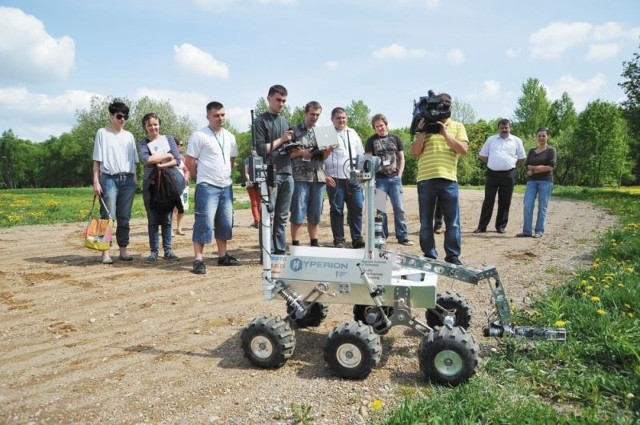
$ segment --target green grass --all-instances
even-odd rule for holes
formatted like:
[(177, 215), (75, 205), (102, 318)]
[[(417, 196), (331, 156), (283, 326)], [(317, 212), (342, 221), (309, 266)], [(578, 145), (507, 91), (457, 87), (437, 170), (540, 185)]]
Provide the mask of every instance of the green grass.
[(467, 384), (452, 388), (426, 386), (414, 395), (406, 396), (400, 407), (385, 413), (376, 423), (385, 424), (640, 424), (640, 279), (637, 272), (640, 268), (640, 188), (594, 189), (555, 187), (554, 195), (590, 201), (607, 209), (620, 218), (619, 227), (607, 233), (599, 243), (592, 266), (570, 275), (561, 274), (564, 283), (551, 289), (533, 304), (530, 310), (516, 312), (517, 324), (549, 327), (564, 326), (568, 329), (568, 340), (564, 343), (510, 339), (498, 340), (498, 352), (487, 359), (476, 377)]
[[(83, 221), (87, 219), (93, 200), (92, 188), (49, 189), (26, 189), (4, 190), (0, 191), (0, 228), (4, 228), (25, 225), (65, 223)], [(138, 193), (135, 198), (132, 210), (132, 218), (144, 218), (146, 215), (142, 199), (142, 195)], [(233, 207), (237, 209), (245, 209), (249, 207), (249, 203), (245, 201), (235, 201)], [(235, 194), (244, 193), (244, 188), (234, 188)], [(193, 189), (190, 194), (190, 205), (193, 205)]]

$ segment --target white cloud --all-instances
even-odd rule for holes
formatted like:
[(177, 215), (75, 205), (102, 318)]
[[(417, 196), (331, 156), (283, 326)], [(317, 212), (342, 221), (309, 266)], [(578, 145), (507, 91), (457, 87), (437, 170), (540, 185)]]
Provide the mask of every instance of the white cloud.
[(427, 8), (427, 9), (434, 10), (439, 8), (440, 4), (440, 0), (424, 0), (424, 3)]
[(386, 47), (381, 48), (373, 52), (373, 56), (378, 59), (403, 59), (421, 57), (425, 55), (426, 51), (422, 49), (409, 49), (396, 43), (392, 43), (392, 44)]
[(499, 98), (500, 90), (500, 82), (493, 80), (485, 80), (482, 84), (482, 88), (473, 92), (468, 96), (469, 100), (485, 100), (489, 99), (492, 100), (496, 100)]
[(25, 14), (21, 9), (6, 7), (0, 7), (0, 78), (6, 78), (10, 80), (31, 83), (41, 83), (53, 80), (63, 80), (67, 78), (75, 66), (75, 44), (72, 38), (65, 36), (56, 39), (48, 34), (42, 22), (32, 15)]
[(226, 64), (217, 60), (210, 54), (189, 43), (185, 43), (179, 46), (174, 46), (174, 57), (177, 63), (185, 69), (191, 72), (201, 75), (225, 79), (229, 78), (229, 71)]
[(508, 48), (506, 52), (506, 56), (510, 58), (515, 58), (519, 56), (521, 52), (521, 49), (519, 48)]
[(447, 51), (446, 55), (450, 63), (454, 64), (455, 65), (459, 65), (465, 62), (465, 56), (461, 49), (454, 48)]
[(597, 26), (593, 29), (593, 36), (596, 41), (605, 41), (620, 38), (623, 34), (623, 28), (619, 23), (615, 22), (608, 22), (604, 24)]
[(329, 61), (324, 62), (324, 66), (329, 69), (331, 70), (335, 70), (339, 68), (339, 62), (333, 60), (329, 60)]
[(561, 98), (563, 92), (567, 92), (574, 102), (577, 111), (582, 110), (590, 100), (598, 98), (598, 93), (607, 83), (604, 73), (598, 73), (593, 77), (584, 81), (578, 79), (569, 74), (561, 77), (550, 85), (546, 86), (550, 99), (557, 99)]
[(57, 137), (71, 129), (76, 122), (75, 114), (77, 110), (85, 109), (90, 107), (91, 97), (100, 95), (95, 93), (77, 90), (68, 90), (57, 96), (51, 96), (44, 94), (32, 93), (22, 87), (0, 88), (0, 117), (11, 125), (1, 130), (12, 129), (17, 136), (26, 139), (39, 142), (43, 141), (52, 135)]
[(239, 1), (235, 0), (193, 0), (193, 3), (198, 7), (204, 10), (208, 11), (212, 11), (221, 12), (227, 9), (227, 7)]
[(640, 36), (640, 27), (634, 27), (627, 31), (626, 34), (627, 38), (629, 38), (637, 41)]
[(572, 23), (560, 22), (554, 22), (537, 31), (530, 36), (531, 48), (531, 53), (534, 58), (549, 59), (556, 59), (561, 57), (565, 50), (582, 42), (586, 39), (592, 27), (591, 23), (583, 22), (576, 22)]
[(605, 60), (616, 57), (620, 51), (620, 46), (615, 43), (605, 43), (601, 44), (591, 44), (585, 58), (590, 61)]

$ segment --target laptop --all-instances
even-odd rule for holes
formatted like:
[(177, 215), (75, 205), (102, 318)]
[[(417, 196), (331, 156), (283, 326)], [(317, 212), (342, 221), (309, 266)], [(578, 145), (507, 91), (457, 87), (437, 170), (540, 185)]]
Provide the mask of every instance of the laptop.
[(323, 126), (319, 127), (314, 127), (315, 138), (319, 148), (322, 149), (326, 148), (330, 146), (336, 146), (339, 144), (338, 137), (336, 130), (333, 126)]

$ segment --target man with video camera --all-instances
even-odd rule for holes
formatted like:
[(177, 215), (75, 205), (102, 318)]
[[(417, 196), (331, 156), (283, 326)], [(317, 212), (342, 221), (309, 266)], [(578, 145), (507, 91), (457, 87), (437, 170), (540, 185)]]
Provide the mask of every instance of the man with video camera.
[(451, 119), (451, 96), (445, 93), (435, 94), (429, 90), (429, 96), (421, 98), (415, 109), (411, 130), (411, 134), (416, 134), (411, 146), (411, 154), (418, 157), (417, 182), (420, 222), (420, 245), (425, 257), (437, 259), (438, 255), (435, 245), (434, 234), (434, 213), (437, 202), (442, 209), (446, 229), (444, 237), (445, 261), (457, 265), (462, 264), (459, 258), (461, 254), (461, 239), (457, 169), (458, 156), (467, 154), (468, 147), (468, 138), (464, 125)]

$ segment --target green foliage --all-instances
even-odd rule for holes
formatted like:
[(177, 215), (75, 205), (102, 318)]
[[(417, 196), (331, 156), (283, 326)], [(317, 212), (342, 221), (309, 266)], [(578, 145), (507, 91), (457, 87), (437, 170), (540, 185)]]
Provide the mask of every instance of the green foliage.
[(363, 100), (352, 100), (351, 104), (345, 108), (347, 119), (347, 123), (349, 127), (355, 130), (364, 142), (374, 132), (371, 125), (370, 118), (371, 113), (369, 107), (365, 104)]
[[(627, 99), (622, 102), (623, 111), (624, 115), (628, 122), (633, 136), (630, 141), (630, 158), (640, 158), (640, 52), (635, 52), (631, 61), (623, 62), (623, 71), (621, 75), (624, 80), (619, 85), (627, 95)], [(635, 177), (635, 181), (640, 180), (640, 161), (637, 161), (632, 171)]]
[(513, 127), (513, 132), (521, 137), (533, 136), (539, 127), (547, 125), (547, 121), (549, 116), (550, 105), (547, 99), (546, 89), (542, 85), (538, 79), (530, 78), (522, 85), (522, 96), (518, 99), (516, 108), (514, 112), (515, 120)]
[(593, 202), (608, 209), (619, 217), (620, 225), (603, 238), (590, 267), (571, 275), (567, 281), (551, 289), (536, 300), (530, 309), (515, 312), (515, 324), (548, 327), (565, 327), (569, 334), (565, 343), (508, 339), (498, 339), (497, 352), (486, 358), (482, 370), (467, 384), (453, 388), (425, 387), (420, 395), (408, 398), (396, 409), (389, 411), (381, 424), (545, 424), (634, 424), (639, 420), (640, 400), (640, 278), (637, 272), (640, 268), (640, 189), (589, 189), (577, 187), (556, 187), (554, 194)]

